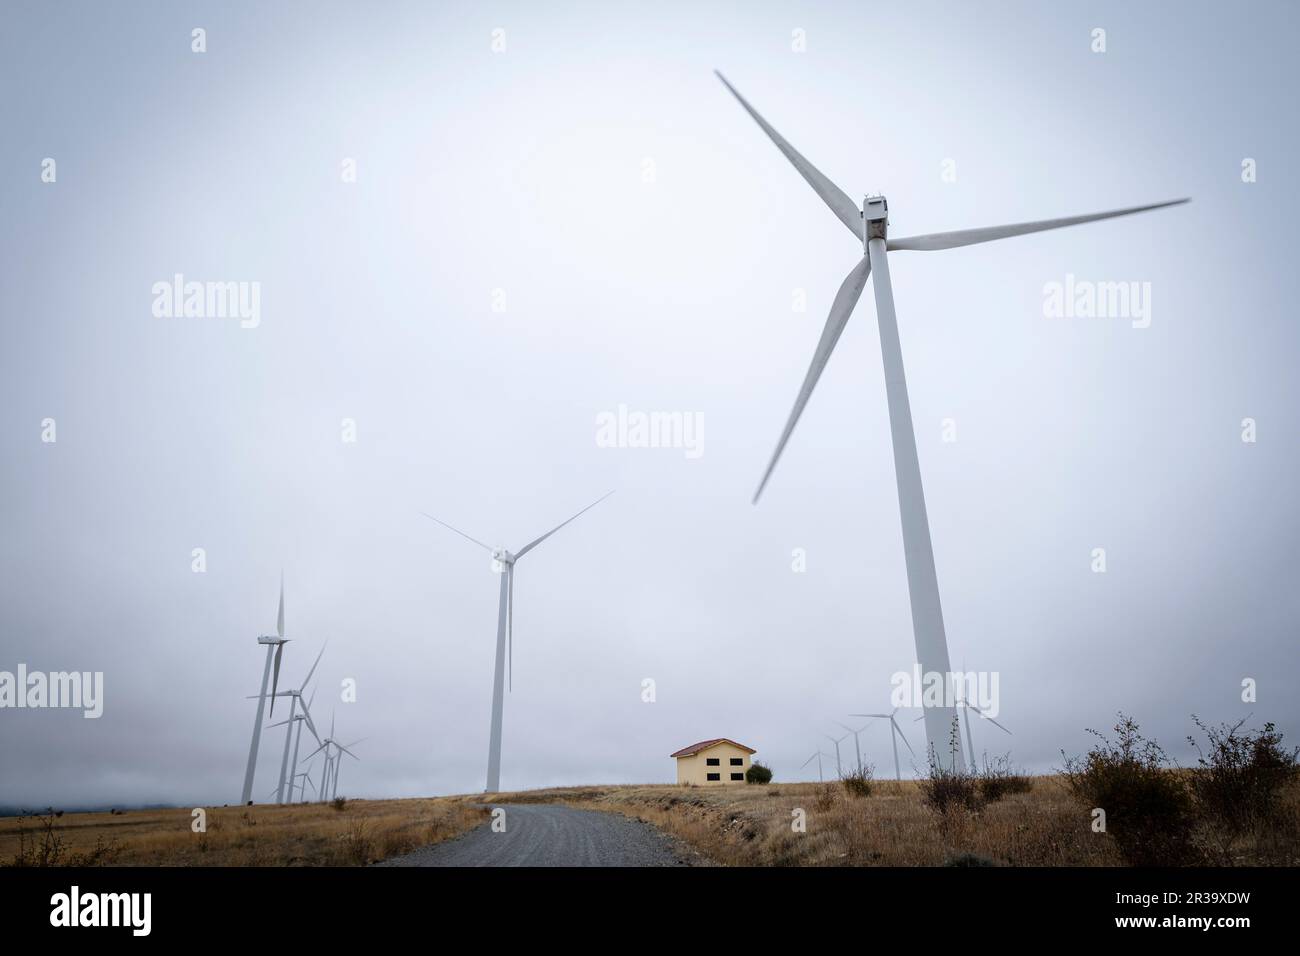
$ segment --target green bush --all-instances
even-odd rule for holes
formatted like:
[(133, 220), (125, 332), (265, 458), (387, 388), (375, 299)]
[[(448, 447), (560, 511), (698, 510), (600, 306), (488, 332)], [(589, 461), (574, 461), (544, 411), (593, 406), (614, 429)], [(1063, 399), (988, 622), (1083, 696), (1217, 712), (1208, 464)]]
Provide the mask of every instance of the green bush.
[(747, 784), (766, 784), (770, 783), (773, 777), (771, 769), (767, 766), (755, 760), (746, 771), (745, 778)]
[(950, 760), (947, 766), (942, 766), (932, 746), (929, 752), (929, 774), (919, 782), (925, 805), (944, 818), (953, 810), (979, 811), (983, 806), (978, 777), (970, 770), (957, 768), (960, 745), (958, 719), (954, 716), (950, 733)]

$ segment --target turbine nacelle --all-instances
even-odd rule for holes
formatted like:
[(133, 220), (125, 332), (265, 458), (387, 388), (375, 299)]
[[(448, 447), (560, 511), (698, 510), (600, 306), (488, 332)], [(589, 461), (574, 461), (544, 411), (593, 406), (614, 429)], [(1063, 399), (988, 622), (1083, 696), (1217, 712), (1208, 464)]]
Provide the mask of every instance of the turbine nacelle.
[(868, 247), (871, 239), (885, 239), (888, 221), (887, 200), (882, 196), (866, 196), (864, 200), (862, 213), (864, 224), (863, 234), (864, 240), (864, 249)]
[(493, 550), (492, 555), (492, 568), (495, 573), (504, 573), (515, 562), (516, 556), (505, 548), (498, 548)]

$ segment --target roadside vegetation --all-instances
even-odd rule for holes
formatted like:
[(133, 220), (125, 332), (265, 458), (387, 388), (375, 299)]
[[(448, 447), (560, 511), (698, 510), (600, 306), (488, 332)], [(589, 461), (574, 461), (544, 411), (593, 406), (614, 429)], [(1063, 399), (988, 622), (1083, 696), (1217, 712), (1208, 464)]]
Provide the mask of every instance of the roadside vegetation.
[(29, 816), (0, 819), (0, 865), (27, 866), (143, 865), (148, 866), (360, 866), (454, 837), (482, 823), (489, 811), (457, 798), (368, 801), (341, 798), (330, 804), (260, 805), (245, 807), (205, 808), (206, 832), (194, 832), (191, 809), (65, 813), (53, 810)]

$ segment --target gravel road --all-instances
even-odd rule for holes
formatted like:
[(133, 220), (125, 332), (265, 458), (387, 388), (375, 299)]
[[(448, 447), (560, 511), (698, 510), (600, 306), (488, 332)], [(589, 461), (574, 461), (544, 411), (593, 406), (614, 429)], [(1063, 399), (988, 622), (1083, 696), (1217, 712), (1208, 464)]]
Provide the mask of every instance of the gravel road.
[(492, 805), (504, 810), (505, 832), (494, 832), (490, 822), (454, 839), (376, 864), (380, 866), (449, 867), (491, 866), (576, 867), (662, 866), (688, 865), (684, 854), (677, 850), (673, 840), (653, 826), (616, 814), (545, 804), (513, 805)]

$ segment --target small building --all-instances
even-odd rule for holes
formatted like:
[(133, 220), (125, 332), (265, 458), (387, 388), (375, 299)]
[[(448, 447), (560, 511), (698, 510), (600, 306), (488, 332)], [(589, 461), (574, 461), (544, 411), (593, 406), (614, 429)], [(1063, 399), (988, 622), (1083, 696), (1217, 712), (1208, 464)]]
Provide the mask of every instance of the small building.
[(690, 784), (704, 786), (744, 783), (755, 750), (726, 738), (716, 738), (695, 743), (669, 755), (677, 760), (677, 781), (679, 785)]

